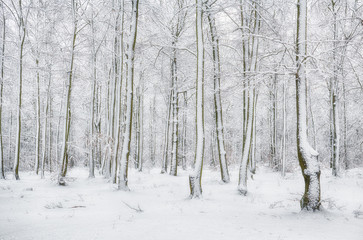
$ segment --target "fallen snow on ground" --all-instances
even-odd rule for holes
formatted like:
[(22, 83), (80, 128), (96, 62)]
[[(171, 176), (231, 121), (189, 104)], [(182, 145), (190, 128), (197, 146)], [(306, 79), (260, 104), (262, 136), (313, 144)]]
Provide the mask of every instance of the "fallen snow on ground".
[(203, 198), (198, 200), (189, 200), (188, 172), (179, 171), (179, 177), (160, 174), (158, 169), (141, 173), (131, 170), (129, 180), (130, 192), (118, 191), (100, 175), (94, 179), (87, 179), (87, 169), (74, 168), (69, 172), (68, 186), (59, 186), (49, 178), (42, 180), (32, 173), (20, 172), (21, 181), (9, 180), (0, 180), (0, 240), (17, 239), (25, 240), (30, 239), (82, 239), (167, 240), (204, 239), (211, 240), (256, 239), (260, 240), (287, 239), (327, 239), (332, 240), (336, 239), (363, 240), (363, 215), (358, 214), (363, 211), (363, 169), (352, 169), (338, 178), (332, 177), (328, 171), (322, 172), (322, 199), (325, 210), (317, 213), (300, 212), (299, 203), (304, 186), (301, 174), (288, 174), (285, 179), (265, 168), (259, 169), (253, 180), (248, 181), (249, 192), (247, 196), (238, 195), (237, 190), (238, 171), (231, 169), (231, 184), (221, 184), (219, 172), (214, 170), (204, 170), (202, 183), (203, 191)]

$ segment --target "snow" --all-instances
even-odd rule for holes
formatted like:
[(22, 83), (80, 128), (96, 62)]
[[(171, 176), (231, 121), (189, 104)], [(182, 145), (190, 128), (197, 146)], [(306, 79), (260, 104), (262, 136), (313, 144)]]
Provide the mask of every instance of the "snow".
[[(249, 180), (249, 191), (246, 197), (237, 193), (238, 167), (231, 168), (231, 183), (223, 184), (220, 180), (220, 171), (204, 169), (202, 182), (203, 192), (203, 199), (189, 199), (188, 172), (180, 169), (178, 177), (160, 174), (160, 169), (154, 169), (148, 172), (139, 172), (130, 168), (130, 192), (117, 191), (117, 186), (109, 184), (101, 175), (93, 179), (88, 179), (88, 169), (74, 168), (69, 173), (68, 185), (64, 187), (60, 186), (47, 175), (45, 180), (32, 173), (20, 172), (21, 181), (9, 180), (0, 180), (0, 240), (17, 239), (117, 239), (164, 239), (183, 240), (192, 238), (213, 240), (214, 239), (310, 239), (340, 239), (361, 240), (363, 235), (363, 216), (355, 217), (354, 212), (363, 210), (363, 168), (350, 170), (338, 178), (332, 176), (328, 170), (322, 171), (322, 203), (325, 210), (313, 213), (300, 212), (299, 201), (303, 192), (304, 184), (298, 168), (294, 174), (288, 172), (284, 179), (277, 173), (264, 168), (259, 168), (253, 180)], [(6, 177), (11, 179), (11, 174)]]

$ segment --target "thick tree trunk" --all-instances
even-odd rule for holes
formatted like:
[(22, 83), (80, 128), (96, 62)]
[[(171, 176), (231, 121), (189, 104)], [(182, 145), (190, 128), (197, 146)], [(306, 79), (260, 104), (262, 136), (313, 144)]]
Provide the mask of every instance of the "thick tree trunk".
[(299, 162), (305, 182), (305, 191), (300, 203), (302, 209), (311, 210), (315, 211), (320, 209), (321, 202), (320, 201), (320, 169), (318, 159), (318, 153), (311, 146), (308, 141), (306, 118), (307, 111), (306, 100), (306, 83), (305, 62), (306, 52), (307, 8), (307, 0), (298, 0), (297, 5), (297, 32), (296, 47), (297, 51), (296, 58), (297, 65), (296, 82), (296, 99), (297, 121), (297, 150)]
[(137, 33), (138, 13), (138, 8), (139, 0), (132, 0), (132, 7), (131, 22), (129, 40), (127, 48), (127, 74), (127, 96), (126, 103), (127, 101), (126, 112), (126, 124), (125, 131), (123, 135), (124, 137), (122, 149), (122, 153), (120, 162), (120, 166), (118, 187), (121, 190), (129, 190), (128, 185), (128, 167), (130, 151), (131, 135), (132, 122), (133, 102), (133, 91), (134, 69), (134, 65), (135, 49)]
[(202, 195), (202, 188), (201, 184), (202, 172), (204, 156), (205, 140), (204, 121), (204, 52), (203, 29), (203, 0), (196, 0), (196, 30), (197, 52), (197, 68), (196, 91), (196, 134), (197, 138), (195, 160), (195, 164), (193, 172), (189, 175), (190, 193), (190, 198), (200, 198)]

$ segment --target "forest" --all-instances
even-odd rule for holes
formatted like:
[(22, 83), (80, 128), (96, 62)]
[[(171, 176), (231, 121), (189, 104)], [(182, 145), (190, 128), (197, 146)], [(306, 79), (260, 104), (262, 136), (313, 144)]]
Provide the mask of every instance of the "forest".
[(0, 239), (103, 239), (107, 238), (142, 239), (235, 239), (239, 237), (250, 239), (363, 239), (363, 2), (359, 0), (48, 0), (0, 0)]

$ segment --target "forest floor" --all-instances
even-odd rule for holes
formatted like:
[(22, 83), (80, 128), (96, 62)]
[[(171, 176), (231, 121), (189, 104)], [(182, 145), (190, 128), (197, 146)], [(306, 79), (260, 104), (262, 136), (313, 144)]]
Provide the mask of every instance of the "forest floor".
[[(231, 169), (231, 184), (221, 184), (219, 172), (215, 170), (204, 170), (202, 183), (203, 191), (203, 198), (198, 200), (189, 200), (188, 171), (179, 171), (179, 177), (159, 174), (159, 168), (140, 173), (130, 169), (129, 180), (130, 192), (118, 191), (101, 176), (91, 179), (87, 178), (87, 169), (75, 168), (69, 172), (68, 186), (59, 186), (49, 176), (44, 180), (32, 173), (20, 172), (21, 181), (0, 180), (0, 240), (21, 239), (45, 239), (49, 240), (64, 239), (79, 239), (170, 240), (202, 239), (213, 240), (227, 239), (268, 240), (296, 239), (307, 240), (338, 239), (363, 240), (363, 215), (359, 215), (363, 210), (363, 168), (349, 170), (337, 178), (331, 176), (330, 171), (323, 171), (321, 179), (323, 211), (312, 213), (300, 212), (299, 202), (303, 191), (303, 180), (299, 172), (289, 174), (284, 178), (266, 168), (260, 168), (254, 178), (249, 180), (249, 192), (247, 196), (241, 196), (237, 192), (238, 169)], [(8, 179), (13, 178), (8, 174)]]

